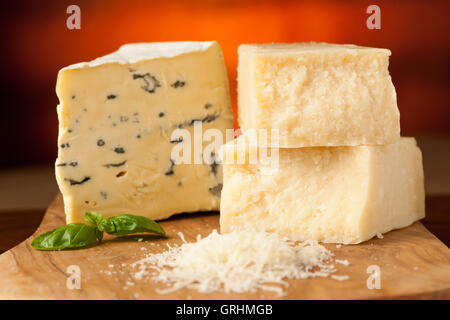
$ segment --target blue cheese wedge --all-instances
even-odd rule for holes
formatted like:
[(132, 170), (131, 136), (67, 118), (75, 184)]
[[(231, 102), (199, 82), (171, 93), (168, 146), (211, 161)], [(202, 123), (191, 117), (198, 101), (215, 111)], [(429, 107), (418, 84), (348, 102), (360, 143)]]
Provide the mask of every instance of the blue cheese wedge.
[[(261, 153), (261, 147), (250, 144), (243, 134), (237, 139), (223, 146), (223, 165), (224, 177), (220, 213), (220, 224), (221, 232), (229, 232), (235, 229), (245, 228), (260, 231), (274, 232), (292, 239), (301, 241), (311, 239), (327, 243), (356, 244), (395, 229), (406, 227), (425, 216), (424, 204), (425, 200), (422, 156), (414, 138), (402, 137), (395, 143), (375, 146), (323, 147), (299, 148), (279, 148), (277, 162), (264, 164), (261, 158), (252, 161), (251, 154), (267, 154), (276, 152), (276, 148)], [(241, 152), (245, 156), (239, 161)]]
[[(89, 62), (76, 64), (62, 69), (58, 75), (56, 90), (60, 103), (57, 108), (59, 121), (58, 156), (56, 163), (56, 178), (64, 199), (67, 223), (83, 221), (85, 212), (90, 210), (97, 211), (107, 216), (127, 213), (145, 216), (154, 219), (163, 219), (177, 213), (215, 210), (219, 209), (222, 174), (215, 159), (215, 153), (211, 151), (209, 163), (194, 164), (178, 163), (172, 157), (172, 148), (183, 141), (179, 138), (173, 139), (172, 134), (175, 129), (186, 129), (194, 141), (194, 126), (201, 123), (202, 133), (209, 129), (218, 129), (225, 136), (225, 129), (233, 129), (233, 118), (230, 101), (227, 75), (220, 46), (215, 42), (161, 42), (123, 45), (118, 51)], [(211, 143), (204, 140), (203, 147)]]

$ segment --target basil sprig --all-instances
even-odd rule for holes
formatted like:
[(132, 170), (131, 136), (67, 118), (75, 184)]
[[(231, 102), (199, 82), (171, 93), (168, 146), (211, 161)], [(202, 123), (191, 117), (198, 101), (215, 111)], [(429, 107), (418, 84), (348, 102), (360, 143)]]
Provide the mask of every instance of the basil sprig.
[(162, 237), (168, 237), (161, 226), (152, 220), (145, 217), (127, 214), (123, 214), (118, 216), (110, 217), (106, 219), (100, 214), (95, 212), (85, 212), (85, 219), (88, 224), (80, 223), (73, 223), (62, 226), (38, 236), (32, 241), (31, 246), (38, 250), (60, 250), (81, 248), (91, 246), (102, 241), (104, 232), (116, 236), (121, 236), (142, 233), (153, 233)]
[(85, 215), (85, 219), (91, 227), (95, 228), (98, 241), (101, 242), (103, 238), (103, 231), (99, 226), (104, 219), (103, 215), (100, 214), (95, 212), (86, 212)]

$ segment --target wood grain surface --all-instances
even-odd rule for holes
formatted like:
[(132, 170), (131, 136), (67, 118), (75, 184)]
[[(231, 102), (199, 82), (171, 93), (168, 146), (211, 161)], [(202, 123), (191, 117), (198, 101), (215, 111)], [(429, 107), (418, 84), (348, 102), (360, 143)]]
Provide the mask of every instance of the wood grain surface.
[[(156, 289), (165, 287), (149, 280), (136, 280), (132, 277), (134, 269), (128, 265), (144, 257), (148, 252), (161, 252), (167, 249), (166, 244), (182, 244), (176, 233), (183, 232), (187, 241), (194, 241), (198, 233), (205, 237), (214, 229), (219, 229), (219, 215), (215, 213), (184, 214), (161, 223), (170, 236), (169, 240), (155, 238), (151, 236), (142, 236), (117, 239), (106, 238), (103, 244), (86, 249), (55, 252), (36, 251), (29, 246), (33, 236), (12, 249), (0, 255), (0, 298), (5, 299), (280, 299), (275, 294), (262, 291), (249, 294), (228, 294), (220, 293), (204, 294), (191, 290), (184, 289), (167, 295), (159, 295)], [(348, 259), (350, 266), (336, 264), (337, 270), (336, 275), (349, 275), (349, 280), (339, 281), (329, 278), (290, 280), (283, 299), (434, 299), (450, 299), (450, 250), (419, 222), (418, 222), (407, 228), (390, 232), (382, 239), (373, 239), (358, 245), (350, 245), (337, 248), (334, 244), (325, 246), (335, 254), (335, 259)], [(59, 194), (48, 209), (40, 226), (35, 234), (47, 231), (65, 223), (61, 196)], [(367, 289), (366, 281), (369, 276), (366, 271), (369, 265), (379, 265), (381, 272), (381, 289)], [(81, 273), (81, 289), (69, 290), (66, 285), (69, 274), (66, 269), (72, 265), (80, 266)], [(136, 240), (143, 238), (142, 242)]]

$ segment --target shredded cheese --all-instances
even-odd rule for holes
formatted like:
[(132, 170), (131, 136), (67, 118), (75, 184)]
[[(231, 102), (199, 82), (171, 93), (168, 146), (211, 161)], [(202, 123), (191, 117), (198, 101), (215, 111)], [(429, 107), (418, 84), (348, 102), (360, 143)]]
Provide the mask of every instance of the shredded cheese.
[(211, 234), (204, 238), (197, 236), (197, 242), (187, 244), (182, 234), (178, 234), (183, 242), (180, 246), (168, 247), (167, 251), (156, 254), (147, 254), (144, 259), (138, 261), (131, 266), (137, 269), (134, 276), (136, 280), (146, 278), (169, 285), (166, 289), (157, 291), (162, 294), (169, 293), (184, 288), (195, 289), (203, 293), (218, 291), (229, 293), (254, 292), (259, 289), (273, 291), (281, 295), (285, 293), (280, 285), (287, 285), (286, 279), (301, 279), (313, 277), (326, 277), (337, 270), (332, 264), (333, 254), (315, 241), (309, 240), (297, 245), (275, 234), (242, 230), (238, 230), (225, 234), (219, 234), (215, 229)]

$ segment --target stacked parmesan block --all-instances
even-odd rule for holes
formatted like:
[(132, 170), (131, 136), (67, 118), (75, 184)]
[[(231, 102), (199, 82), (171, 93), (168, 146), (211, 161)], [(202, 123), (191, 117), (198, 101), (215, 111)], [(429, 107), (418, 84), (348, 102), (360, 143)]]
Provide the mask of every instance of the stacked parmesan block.
[[(237, 228), (250, 228), (278, 233), (295, 240), (313, 239), (331, 243), (358, 243), (394, 229), (405, 227), (424, 217), (424, 185), (421, 153), (414, 138), (400, 137), (399, 115), (395, 90), (388, 71), (389, 50), (346, 45), (306, 43), (302, 44), (282, 44), (240, 45), (239, 50), (238, 85), (239, 123), (244, 135), (223, 147), (223, 184), (220, 223), (222, 233)], [(270, 131), (275, 128), (279, 131), (278, 170), (269, 170), (267, 163), (251, 163), (248, 153), (255, 149), (269, 153), (275, 148), (270, 144), (252, 144), (246, 134), (251, 129)], [(246, 152), (245, 162), (236, 162), (238, 152)]]

